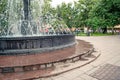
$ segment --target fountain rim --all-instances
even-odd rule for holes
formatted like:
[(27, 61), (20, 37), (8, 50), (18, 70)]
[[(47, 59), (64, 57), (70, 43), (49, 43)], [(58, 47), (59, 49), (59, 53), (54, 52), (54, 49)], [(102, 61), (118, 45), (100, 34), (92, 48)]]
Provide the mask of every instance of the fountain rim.
[[(0, 44), (1, 46), (0, 55), (15, 55), (30, 54), (36, 54), (45, 52), (50, 51), (56, 50), (72, 46), (73, 45), (77, 42), (75, 42), (75, 37), (74, 39), (75, 35), (73, 34), (63, 34), (59, 35), (55, 35), (49, 36), (51, 35), (47, 36), (48, 35), (44, 36), (40, 36), (28, 37), (14, 37), (0, 38)], [(18, 46), (14, 47), (12, 46), (16, 45)], [(46, 43), (50, 43), (48, 44), (46, 46)], [(24, 44), (23, 48), (21, 45), (23, 45)], [(9, 44), (11, 47), (8, 47)], [(31, 43), (32, 41), (32, 45), (31, 47)], [(11, 44), (12, 44), (14, 45), (11, 46)], [(69, 39), (71, 40), (68, 40)], [(64, 43), (61, 43), (62, 42)], [(41, 45), (38, 45), (39, 44)]]
[(53, 35), (40, 35), (36, 36), (38, 35), (31, 36), (33, 35), (20, 36), (2, 36), (1, 35), (0, 40), (14, 40), (18, 39), (16, 40), (23, 39), (27, 39), (25, 38), (30, 39), (35, 38), (33, 39), (38, 38), (42, 37), (41, 38), (50, 37), (54, 37), (58, 36), (56, 37), (63, 36), (73, 36), (71, 35), (76, 36), (73, 34), (53, 34), (55, 35), (51, 34)]

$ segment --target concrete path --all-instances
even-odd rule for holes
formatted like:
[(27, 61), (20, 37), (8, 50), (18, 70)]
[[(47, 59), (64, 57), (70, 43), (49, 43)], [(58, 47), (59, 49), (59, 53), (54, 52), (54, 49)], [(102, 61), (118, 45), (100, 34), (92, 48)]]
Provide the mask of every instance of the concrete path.
[(101, 53), (101, 56), (95, 61), (87, 65), (82, 67), (69, 72), (67, 72), (63, 74), (53, 77), (46, 79), (37, 79), (40, 80), (120, 80), (120, 36), (106, 36), (102, 37), (75, 37), (78, 39), (84, 40), (89, 42), (94, 45), (94, 47), (97, 51)]

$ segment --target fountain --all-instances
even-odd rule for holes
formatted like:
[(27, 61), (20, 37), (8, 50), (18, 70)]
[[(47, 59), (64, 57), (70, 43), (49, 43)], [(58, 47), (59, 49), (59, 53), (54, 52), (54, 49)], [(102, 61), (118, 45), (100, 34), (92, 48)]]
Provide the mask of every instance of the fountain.
[[(48, 13), (48, 14), (45, 15), (41, 12), (43, 12), (44, 0), (7, 0), (7, 2), (4, 13), (2, 14), (0, 14), (0, 51), (0, 55), (12, 55), (27, 54), (31, 54), (42, 53), (42, 52), (54, 50), (59, 49), (66, 47), (71, 46), (75, 44), (75, 36), (71, 33), (69, 29), (62, 20), (63, 19), (56, 19), (53, 15)], [(4, 25), (3, 23), (4, 21)]]
[[(56, 71), (54, 72), (61, 72), (58, 74), (63, 73), (57, 69), (58, 67), (62, 70), (65, 70), (61, 68), (63, 63), (68, 64), (73, 66), (74, 65), (70, 63), (75, 63), (75, 61), (82, 59), (82, 56), (86, 56), (91, 55), (91, 54), (94, 50), (92, 45), (80, 40), (77, 43), (77, 45), (75, 45), (75, 35), (71, 33), (69, 29), (62, 19), (49, 13), (43, 14), (43, 12), (44, 0), (0, 0), (0, 4), (1, 6), (1, 2), (7, 1), (4, 8), (3, 12), (0, 12), (0, 63), (0, 80), (33, 80), (38, 78), (47, 77), (53, 73), (56, 68)], [(69, 71), (69, 67), (66, 71)], [(74, 70), (72, 69), (70, 69), (70, 70)]]

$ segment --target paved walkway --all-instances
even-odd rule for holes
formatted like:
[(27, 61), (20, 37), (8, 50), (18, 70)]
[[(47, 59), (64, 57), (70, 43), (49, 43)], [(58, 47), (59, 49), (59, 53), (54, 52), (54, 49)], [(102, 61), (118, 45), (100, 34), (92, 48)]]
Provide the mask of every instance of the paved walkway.
[(120, 36), (105, 36), (103, 37), (75, 37), (78, 39), (84, 40), (92, 43), (97, 51), (101, 53), (101, 56), (95, 61), (85, 66), (78, 69), (72, 70), (74, 71), (67, 72), (63, 74), (53, 77), (46, 79), (36, 79), (39, 80), (120, 80)]

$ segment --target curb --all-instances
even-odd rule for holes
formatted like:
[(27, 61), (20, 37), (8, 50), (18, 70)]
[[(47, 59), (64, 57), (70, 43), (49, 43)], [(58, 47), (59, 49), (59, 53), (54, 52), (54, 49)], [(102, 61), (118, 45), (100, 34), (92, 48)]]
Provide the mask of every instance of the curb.
[[(53, 77), (67, 72), (71, 71), (75, 69), (77, 69), (91, 63), (97, 59), (98, 59), (98, 57), (102, 54), (100, 53), (96, 56), (97, 57), (92, 60), (86, 63), (76, 67), (65, 71), (56, 73), (45, 75), (38, 77), (29, 79), (31, 80), (35, 79), (44, 78)], [(25, 78), (25, 80), (26, 80), (26, 79)]]

